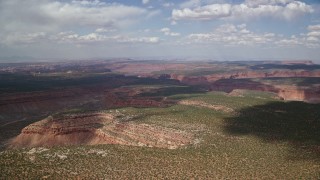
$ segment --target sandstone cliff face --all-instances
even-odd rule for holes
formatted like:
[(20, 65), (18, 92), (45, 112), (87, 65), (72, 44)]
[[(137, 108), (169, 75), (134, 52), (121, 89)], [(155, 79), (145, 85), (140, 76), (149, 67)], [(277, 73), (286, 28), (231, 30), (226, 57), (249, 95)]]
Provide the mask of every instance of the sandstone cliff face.
[(122, 122), (113, 115), (105, 113), (94, 113), (90, 114), (80, 114), (70, 115), (55, 119), (51, 116), (35, 123), (31, 124), (23, 129), (20, 135), (10, 141), (10, 147), (32, 147), (47, 146), (47, 147), (63, 145), (82, 144), (116, 144), (138, 146), (143, 146), (165, 148), (173, 149), (193, 143), (193, 135), (187, 132), (154, 125), (140, 124), (133, 122)]
[(278, 95), (281, 99), (291, 101), (303, 101), (313, 103), (319, 103), (320, 101), (320, 86), (308, 87), (300, 87), (293, 85), (277, 85), (273, 86), (269, 84), (264, 84), (255, 82), (247, 81), (238, 82), (236, 81), (221, 81), (223, 82), (218, 82), (213, 84), (210, 86), (210, 90), (217, 91), (223, 91), (229, 93), (230, 93), (234, 90), (238, 89), (245, 90), (255, 90), (259, 91), (272, 92)]
[(302, 70), (298, 71), (286, 70), (277, 70), (269, 72), (257, 71), (248, 71), (232, 73), (225, 73), (217, 74), (202, 76), (188, 76), (173, 74), (170, 75), (171, 79), (175, 79), (178, 80), (183, 83), (191, 85), (202, 85), (214, 82), (220, 79), (238, 79), (259, 78), (281, 77), (285, 78), (286, 77), (320, 77), (320, 71), (306, 71)]
[(285, 100), (304, 101), (312, 103), (319, 103), (320, 101), (320, 89), (319, 85), (318, 87), (316, 86), (312, 88), (307, 88), (292, 86), (287, 86), (281, 85), (283, 86), (276, 86), (278, 90), (278, 93), (277, 91), (278, 96), (284, 99)]
[(259, 78), (278, 77), (320, 77), (320, 71), (306, 71), (302, 70), (298, 71), (282, 70), (277, 70), (269, 72), (250, 71), (242, 72), (231, 74), (222, 74), (222, 77), (225, 78), (235, 79), (252, 78)]
[(220, 80), (222, 81), (217, 81), (209, 85), (210, 90), (217, 91), (223, 91), (229, 93), (233, 90), (236, 89), (241, 89), (254, 90), (261, 91), (276, 92), (274, 93), (278, 92), (277, 88), (273, 87), (273, 86), (256, 82), (247, 80), (239, 81), (241, 80)]
[(276, 70), (271, 72), (253, 71), (249, 71), (234, 73), (226, 73), (218, 74), (203, 76), (196, 76), (188, 77), (183, 75), (171, 74), (171, 78), (178, 80), (184, 84), (193, 85), (202, 85), (207, 86), (209, 90), (216, 91), (223, 91), (229, 93), (235, 89), (242, 89), (262, 91), (273, 92), (277, 94), (281, 98), (285, 100), (291, 100), (304, 101), (309, 102), (316, 103), (320, 102), (320, 86), (306, 87), (299, 87), (294, 85), (290, 86), (283, 86), (268, 84), (261, 83), (252, 81), (249, 79), (260, 78), (271, 78), (279, 77), (277, 78), (312, 77), (320, 77), (320, 71), (307, 71), (301, 70), (297, 71), (287, 70)]
[(278, 86), (279, 90), (278, 92), (278, 96), (284, 99), (285, 100), (295, 100), (299, 101), (306, 100), (305, 91), (306, 90), (295, 88), (297, 87), (287, 86)]

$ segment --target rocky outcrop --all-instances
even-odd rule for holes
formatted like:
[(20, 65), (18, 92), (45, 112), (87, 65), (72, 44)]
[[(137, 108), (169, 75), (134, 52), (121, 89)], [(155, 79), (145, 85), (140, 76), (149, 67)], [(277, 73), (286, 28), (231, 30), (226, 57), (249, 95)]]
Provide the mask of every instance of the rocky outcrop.
[(264, 84), (257, 82), (249, 80), (238, 80), (226, 79), (224, 80), (220, 80), (213, 83), (209, 85), (210, 90), (215, 91), (223, 91), (229, 93), (233, 91), (235, 89), (240, 89), (255, 90), (259, 91), (278, 92), (278, 89), (277, 89), (271, 85)]
[(307, 77), (320, 77), (320, 71), (291, 70), (276, 70), (274, 71), (249, 71), (233, 73), (228, 73), (216, 74), (204, 76), (185, 76), (183, 75), (171, 74), (171, 78), (178, 80), (184, 84), (193, 85), (201, 85), (206, 87), (212, 91), (223, 91), (229, 93), (236, 89), (241, 89), (263, 91), (276, 93), (281, 98), (285, 100), (291, 100), (304, 101), (309, 102), (316, 103), (320, 102), (320, 85), (300, 86), (295, 85), (287, 86), (273, 85), (273, 84), (254, 81), (250, 79), (279, 78), (284, 78)]
[(237, 72), (227, 73), (215, 74), (203, 76), (187, 76), (183, 75), (173, 74), (170, 75), (171, 79), (175, 79), (178, 80), (183, 83), (190, 85), (206, 85), (221, 79), (240, 79), (261, 78), (267, 78), (276, 77), (280, 78), (293, 77), (320, 77), (320, 71), (316, 71), (294, 70), (276, 70), (274, 71), (251, 71)]
[(193, 134), (184, 131), (153, 125), (145, 124), (141, 124), (129, 121), (122, 121), (116, 115), (105, 113), (92, 113), (90, 114), (82, 114), (68, 115), (58, 118), (54, 118), (50, 116), (38, 122), (31, 124), (23, 129), (20, 135), (19, 135), (10, 141), (10, 147), (32, 147), (47, 146), (47, 147), (64, 145), (93, 144), (116, 144), (138, 146), (143, 146), (165, 148), (173, 149), (193, 143)]
[(320, 86), (316, 86), (311, 88), (302, 87), (292, 86), (287, 86), (284, 85), (280, 86), (276, 86), (276, 87), (278, 90), (277, 95), (285, 100), (304, 101), (312, 103), (319, 103), (320, 101)]
[(259, 91), (272, 92), (278, 95), (281, 99), (285, 100), (294, 101), (303, 101), (313, 103), (319, 103), (320, 101), (320, 87), (319, 85), (315, 85), (311, 87), (291, 85), (279, 85), (265, 84), (261, 82), (253, 81), (248, 79), (246, 80), (239, 80), (227, 79), (225, 80), (220, 80), (213, 83), (209, 86), (211, 91), (222, 91), (226, 92), (230, 94), (231, 92), (231, 95), (234, 90), (254, 90)]

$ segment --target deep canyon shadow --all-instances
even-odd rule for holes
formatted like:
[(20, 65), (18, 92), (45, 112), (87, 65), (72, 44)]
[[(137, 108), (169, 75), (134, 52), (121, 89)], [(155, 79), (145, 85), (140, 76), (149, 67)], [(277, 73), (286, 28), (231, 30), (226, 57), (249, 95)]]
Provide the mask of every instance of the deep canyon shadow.
[(268, 143), (286, 142), (290, 145), (289, 159), (304, 159), (308, 158), (320, 160), (320, 104), (310, 104), (302, 102), (272, 102), (266, 104), (248, 107), (241, 110), (239, 112), (236, 116), (226, 119), (225, 132), (234, 135), (253, 135)]

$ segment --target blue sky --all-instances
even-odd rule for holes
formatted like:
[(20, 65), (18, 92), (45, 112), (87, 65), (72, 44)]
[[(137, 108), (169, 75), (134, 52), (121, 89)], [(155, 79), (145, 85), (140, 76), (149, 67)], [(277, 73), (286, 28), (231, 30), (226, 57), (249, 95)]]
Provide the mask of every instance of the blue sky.
[(316, 0), (301, 1), (297, 0), (181, 0), (172, 1), (164, 0), (121, 0), (117, 1), (105, 0), (62, 0), (58, 1), (42, 0), (9, 0), (0, 2), (0, 54), (1, 58), (15, 56), (25, 56), (43, 59), (76, 59), (121, 57), (144, 58), (203, 58), (215, 60), (279, 60), (294, 59), (299, 60), (303, 59), (320, 61), (320, 1)]

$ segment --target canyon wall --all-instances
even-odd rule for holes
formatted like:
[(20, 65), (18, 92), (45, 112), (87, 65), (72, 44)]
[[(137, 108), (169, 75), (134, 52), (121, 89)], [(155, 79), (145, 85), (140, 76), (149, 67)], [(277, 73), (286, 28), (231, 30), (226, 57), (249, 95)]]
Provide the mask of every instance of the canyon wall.
[(320, 102), (320, 84), (313, 86), (307, 86), (289, 85), (285, 86), (277, 85), (255, 81), (249, 80), (257, 78), (259, 79), (270, 78), (287, 78), (310, 77), (320, 77), (320, 71), (307, 71), (301, 70), (297, 71), (287, 70), (274, 70), (276, 71), (265, 72), (255, 71), (251, 71), (232, 73), (226, 73), (210, 75), (202, 76), (188, 76), (173, 74), (170, 75), (170, 78), (178, 80), (183, 83), (189, 85), (199, 85), (204, 86), (213, 91), (223, 91), (229, 93), (235, 89), (242, 89), (262, 91), (272, 92), (277, 94), (281, 98), (285, 100), (291, 100), (304, 101), (309, 102), (316, 103)]
[(275, 78), (300, 77), (320, 77), (320, 71), (306, 71), (302, 70), (298, 71), (284, 70), (277, 70), (268, 72), (258, 71), (247, 71), (243, 72), (227, 73), (216, 74), (201, 76), (190, 76), (175, 74), (170, 74), (170, 78), (178, 80), (183, 83), (191, 85), (199, 85), (208, 84), (212, 82), (214, 82), (221, 79), (240, 79), (261, 78)]

